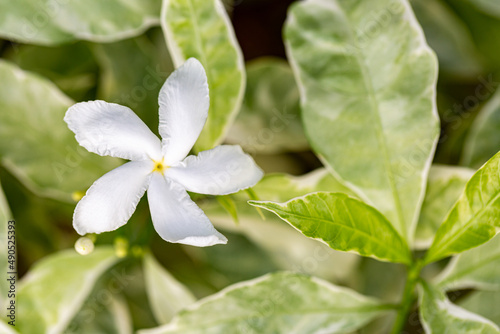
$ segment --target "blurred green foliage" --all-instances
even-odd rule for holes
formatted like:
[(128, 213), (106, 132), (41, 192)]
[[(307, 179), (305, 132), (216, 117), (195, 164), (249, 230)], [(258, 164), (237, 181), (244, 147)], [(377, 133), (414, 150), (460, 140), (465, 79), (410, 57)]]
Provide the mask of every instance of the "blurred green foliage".
[[(206, 297), (232, 284), (282, 269), (308, 273), (388, 302), (397, 302), (403, 289), (404, 269), (338, 252), (305, 237), (271, 214), (258, 212), (245, 203), (250, 197), (244, 192), (228, 196), (223, 206), (214, 197), (195, 197), (214, 223), (230, 240), (228, 245), (204, 249), (165, 243), (153, 230), (147, 205), (143, 199), (129, 223), (118, 230), (96, 237), (96, 252), (88, 257), (82, 257), (70, 249), (78, 238), (71, 225), (74, 205), (94, 180), (121, 162), (92, 155), (79, 147), (63, 121), (64, 112), (73, 102), (99, 99), (130, 106), (155, 133), (158, 125), (158, 92), (165, 79), (174, 70), (174, 55), (170, 54), (160, 23), (160, 1), (117, 1), (84, 3), (71, 1), (79, 6), (52, 13), (47, 1), (24, 1), (0, 3), (0, 112), (0, 178), (3, 191), (0, 195), (0, 229), (10, 215), (17, 220), (18, 270), (24, 281), (19, 287), (21, 333), (41, 333), (50, 326), (66, 327), (74, 333), (125, 333), (162, 324), (150, 303), (146, 286), (148, 278), (143, 270), (142, 255), (149, 250), (174, 282), (179, 280), (197, 298)], [(441, 133), (434, 162), (477, 168), (498, 150), (500, 140), (498, 99), (493, 97), (500, 83), (500, 14), (493, 0), (411, 0), (416, 16), (439, 61), (438, 108), (441, 124)], [(232, 93), (228, 102), (224, 92), (212, 98), (221, 100), (223, 119), (206, 146), (222, 140), (240, 144), (248, 151), (256, 154), (259, 164), (267, 171), (310, 173), (297, 178), (281, 173), (266, 176), (254, 190), (259, 199), (283, 201), (315, 191), (350, 192), (324, 169), (310, 172), (321, 164), (311, 151), (302, 127), (298, 88), (290, 67), (284, 59), (269, 58), (247, 59), (246, 76), (239, 67), (239, 48), (232, 39), (227, 47), (233, 52), (232, 67), (220, 79)], [(429, 189), (448, 199), (435, 204), (430, 196), (424, 204), (425, 222), (417, 232), (418, 239), (429, 246), (430, 239), (426, 227), (434, 232), (446, 213), (443, 207), (452, 205), (464, 180), (435, 177), (430, 176)], [(79, 303), (63, 317), (33, 312), (39, 321), (31, 323), (27, 309), (35, 309), (42, 301), (71, 305), (48, 294), (56, 289), (77, 291)], [(499, 324), (498, 293), (473, 292), (458, 304)], [(280, 1), (255, 1), (229, 2), (230, 12), (252, 31), (264, 28), (248, 17)], [(112, 247), (118, 237), (128, 240), (125, 259), (120, 261)], [(362, 333), (376, 333), (386, 328), (389, 315), (367, 327)], [(108, 294), (117, 274), (132, 277), (123, 288)], [(242, 36), (238, 42), (260, 54), (267, 54), (266, 44), (254, 45)], [(27, 22), (45, 22), (33, 38), (21, 23)], [(46, 282), (46, 287), (26, 297), (34, 280)], [(273, 129), (275, 114), (284, 115), (285, 128)], [(52, 275), (42, 278), (41, 270), (51, 263), (59, 264), (50, 268)], [(213, 50), (205, 53), (210, 60), (222, 56)], [(209, 69), (223, 66), (214, 60), (206, 63)], [(229, 208), (237, 211), (239, 225), (235, 224)], [(445, 298), (427, 286), (426, 294)], [(427, 312), (434, 312), (434, 306), (430, 301), (426, 306)], [(92, 280), (81, 281), (82, 276), (93, 274)], [(232, 31), (230, 22), (219, 29)], [(101, 255), (107, 258), (92, 264)], [(236, 117), (233, 125), (226, 118)], [(430, 268), (437, 271), (442, 263)], [(3, 256), (0, 268), (4, 268), (5, 260)], [(183, 57), (194, 53), (185, 51)]]

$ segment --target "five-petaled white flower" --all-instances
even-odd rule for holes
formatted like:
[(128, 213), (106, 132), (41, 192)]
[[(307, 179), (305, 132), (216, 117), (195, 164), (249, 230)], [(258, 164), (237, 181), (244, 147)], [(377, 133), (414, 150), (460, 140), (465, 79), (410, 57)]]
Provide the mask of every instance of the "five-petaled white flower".
[(227, 242), (226, 238), (214, 228), (206, 215), (190, 198), (186, 190), (197, 193), (215, 195), (229, 194), (253, 186), (262, 178), (263, 174), (251, 157), (244, 153), (239, 146), (222, 145), (200, 153), (196, 156), (187, 156), (197, 139), (207, 119), (209, 106), (209, 94), (206, 74), (202, 65), (195, 58), (190, 58), (167, 79), (160, 92), (159, 99), (159, 132), (162, 138), (161, 142), (131, 109), (120, 105), (98, 101), (78, 103), (68, 109), (64, 119), (74, 133), (79, 144), (91, 152), (104, 156), (119, 157), (130, 161), (104, 175), (92, 185), (76, 207), (73, 219), (73, 225), (78, 234), (97, 233), (115, 230), (128, 221), (146, 190), (154, 228), (165, 241), (199, 246), (207, 246)]

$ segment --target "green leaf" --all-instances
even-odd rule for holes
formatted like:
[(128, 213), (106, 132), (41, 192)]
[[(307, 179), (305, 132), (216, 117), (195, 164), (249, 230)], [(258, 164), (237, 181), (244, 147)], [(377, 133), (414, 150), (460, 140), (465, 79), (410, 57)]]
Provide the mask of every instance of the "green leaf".
[(426, 43), (422, 32), (407, 2), (399, 0), (348, 1), (344, 0), (328, 1), (310, 0), (295, 4), (291, 7), (285, 27), (285, 40), (288, 56), (298, 81), (301, 94), (302, 114), (306, 132), (315, 151), (331, 171), (358, 192), (363, 199), (384, 214), (402, 236), (411, 244), (425, 187), (425, 182), (439, 133), (439, 122), (435, 104), (435, 96), (437, 73), (437, 59)]
[(71, 202), (73, 193), (87, 188), (98, 178), (106, 172), (119, 165), (119, 160), (107, 157), (101, 157), (90, 153), (78, 145), (73, 134), (64, 122), (63, 118), (66, 111), (74, 102), (61, 93), (51, 82), (36, 75), (23, 71), (14, 65), (4, 61), (0, 61), (0, 75), (3, 81), (3, 88), (0, 92), (0, 151), (1, 163), (26, 186), (39, 195), (51, 197), (60, 200)]
[(4, 38), (27, 44), (50, 45), (55, 45), (79, 39), (101, 42), (110, 42), (141, 34), (149, 27), (159, 23), (158, 17), (161, 2), (157, 0), (109, 0), (105, 2), (97, 0), (86, 0), (58, 1), (54, 2), (46, 1), (19, 0), (14, 2), (4, 1), (0, 4), (0, 36)]
[(206, 71), (210, 93), (210, 107), (206, 124), (195, 146), (196, 151), (201, 151), (212, 148), (222, 141), (241, 106), (245, 87), (245, 71), (243, 57), (227, 14), (220, 0), (164, 0), (162, 10), (161, 21), (167, 44), (175, 66), (179, 66), (188, 58), (193, 57), (198, 59), (203, 65)]
[(482, 168), (478, 170), (468, 182), (462, 195), (449, 214), (437, 232), (432, 245), (425, 257), (425, 263), (431, 263), (447, 256), (455, 254), (480, 245), (494, 237), (500, 230), (500, 222), (498, 218), (500, 214), (500, 176), (499, 172), (500, 164), (500, 153), (498, 153), (485, 164)]
[[(3, 274), (9, 272), (8, 267), (8, 252), (7, 250), (8, 222), (12, 217), (12, 215), (4, 194), (0, 183), (0, 248), (2, 251), (0, 254), (0, 269)], [(9, 283), (4, 279), (0, 281), (0, 306), (3, 306), (7, 299), (7, 294)]]
[(420, 307), (420, 318), (426, 333), (431, 334), (452, 333), (456, 334), (467, 333), (476, 333), (481, 334), (500, 333), (500, 329), (491, 321), (457, 306), (449, 301), (443, 292), (432, 286), (422, 282), (421, 288)]
[(292, 72), (288, 64), (283, 59), (266, 57), (257, 59), (247, 64), (247, 84), (242, 108), (228, 134), (226, 139), (228, 143), (241, 145), (246, 152), (253, 153), (270, 154), (293, 151), (304, 151), (309, 149), (309, 145), (304, 133), (300, 115), (299, 92)]
[(412, 262), (411, 254), (406, 243), (384, 216), (375, 209), (358, 200), (341, 193), (318, 192), (296, 198), (282, 204), (263, 201), (249, 201), (250, 204), (271, 211), (310, 238), (318, 239), (324, 242), (334, 249), (341, 251), (351, 251), (364, 256), (373, 257), (380, 260), (408, 264)]
[(460, 254), (457, 257), (453, 258), (436, 281), (440, 288), (448, 290), (470, 289), (468, 288), (491, 290), (500, 290), (500, 235), (478, 247)]
[[(249, 199), (252, 200), (260, 200), (255, 192), (252, 188), (247, 188), (249, 189), (245, 189), (245, 193), (247, 194)], [(262, 210), (259, 208), (255, 208), (258, 213), (259, 213), (260, 217), (264, 220), (266, 219), (264, 214)]]
[(140, 334), (187, 333), (191, 334), (200, 333), (289, 333), (299, 330), (301, 334), (316, 333), (342, 333), (354, 331), (389, 309), (375, 300), (358, 294), (351, 290), (335, 286), (316, 278), (292, 273), (276, 273), (253, 280), (233, 285), (217, 294), (201, 300), (187, 310), (182, 312), (168, 325), (155, 329), (139, 331)]
[(479, 314), (484, 317), (489, 319), (494, 322), (498, 326), (500, 326), (500, 308), (497, 306), (500, 305), (500, 291), (478, 291), (474, 292), (465, 298), (459, 301), (459, 305), (469, 311)]
[(68, 250), (57, 253), (45, 258), (32, 267), (19, 283), (18, 290), (18, 313), (22, 315), (18, 320), (17, 326), (20, 332), (33, 334), (58, 333), (63, 333), (73, 317), (82, 306), (85, 300), (92, 290), (99, 277), (119, 260), (115, 255), (114, 248), (96, 248), (93, 253), (86, 256), (79, 255), (73, 250)]
[(195, 302), (197, 300), (188, 289), (178, 281), (157, 262), (153, 255), (147, 253), (144, 258), (145, 285), (150, 305), (156, 319), (159, 324), (167, 324), (178, 311)]
[(428, 44), (437, 54), (441, 70), (460, 77), (474, 77), (480, 74), (482, 67), (479, 56), (469, 31), (464, 23), (443, 0), (412, 0), (411, 4), (419, 23), (422, 25)]
[(426, 191), (420, 214), (415, 237), (415, 247), (418, 249), (427, 249), (431, 246), (434, 236), (447, 215), (462, 193), (467, 182), (474, 173), (474, 170), (455, 166), (433, 165), (430, 170)]
[[(325, 244), (312, 239), (307, 238), (284, 222), (275, 215), (264, 210), (265, 221), (254, 208), (247, 204), (248, 196), (245, 190), (233, 195), (238, 210), (239, 222), (237, 226), (232, 219), (215, 201), (205, 201), (199, 203), (212, 222), (219, 228), (244, 235), (254, 243), (266, 251), (270, 259), (282, 269), (302, 272), (320, 277), (335, 282), (343, 282), (347, 280), (355, 269), (360, 257), (355, 254), (346, 253), (333, 250)], [(285, 174), (267, 174), (252, 190), (258, 198), (264, 198), (276, 201), (285, 201), (292, 197), (301, 196), (314, 191), (336, 191), (340, 192), (348, 190), (337, 182), (326, 170), (322, 168), (298, 177)]]
[(462, 155), (461, 164), (477, 168), (478, 168), (494, 155), (500, 150), (500, 135), (497, 133), (500, 126), (500, 90), (498, 90), (496, 94), (486, 103), (473, 123), (467, 135)]

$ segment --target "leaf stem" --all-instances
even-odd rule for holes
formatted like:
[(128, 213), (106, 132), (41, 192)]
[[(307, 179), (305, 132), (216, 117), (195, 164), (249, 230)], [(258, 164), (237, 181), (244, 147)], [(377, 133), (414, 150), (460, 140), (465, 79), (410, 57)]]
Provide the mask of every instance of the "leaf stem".
[(398, 309), (398, 313), (391, 333), (394, 334), (400, 334), (404, 328), (405, 325), (412, 306), (415, 301), (415, 297), (414, 292), (416, 285), (419, 281), (420, 273), (424, 265), (423, 261), (417, 260), (409, 267), (407, 275), (406, 282), (401, 302)]

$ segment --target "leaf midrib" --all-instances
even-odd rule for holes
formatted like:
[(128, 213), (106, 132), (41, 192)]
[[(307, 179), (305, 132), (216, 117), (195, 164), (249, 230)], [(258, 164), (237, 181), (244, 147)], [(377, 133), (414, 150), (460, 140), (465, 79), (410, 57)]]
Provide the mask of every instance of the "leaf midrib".
[[(351, 230), (366, 236), (368, 240), (372, 240), (376, 244), (382, 246), (383, 249), (389, 249), (388, 253), (395, 255), (396, 260), (401, 258), (400, 253), (395, 251), (392, 247), (388, 247), (384, 242), (382, 242), (377, 238), (360, 229), (340, 223), (317, 217), (310, 217), (303, 215), (286, 211), (280, 208), (274, 209), (281, 212), (280, 217), (284, 214), (293, 216), (307, 220), (314, 220), (325, 223), (334, 225), (335, 226), (339, 226)], [(398, 233), (394, 230), (391, 231), (398, 237), (401, 238)], [(399, 239), (399, 244), (404, 245), (403, 240)], [(315, 237), (320, 237), (322, 240), (329, 241), (324, 238), (317, 235)], [(392, 225), (386, 223), (386, 225), (393, 229)], [(404, 263), (408, 262), (407, 258)], [(304, 234), (306, 233), (301, 230)]]
[[(207, 70), (206, 73), (209, 85), (212, 82), (212, 77), (209, 69), (210, 69), (206, 55), (206, 51), (204, 45), (202, 41), (200, 28), (198, 24), (197, 16), (193, 5), (192, 0), (187, 0), (189, 8), (189, 12), (193, 19), (191, 21), (193, 24), (194, 33), (195, 37), (195, 42), (200, 52), (201, 61), (204, 66)], [(213, 102), (211, 98), (210, 105), (210, 109), (208, 115), (206, 122), (208, 123), (211, 122), (212, 117), (209, 116), (214, 113), (210, 111), (214, 109), (213, 106), (214, 100)], [(213, 132), (211, 131), (212, 127), (205, 125), (203, 129), (208, 129), (210, 139), (212, 140)], [(212, 89), (210, 90), (214, 89), (212, 87), (208, 87)]]
[(201, 39), (200, 29), (198, 25), (198, 21), (196, 20), (197, 16), (193, 6), (192, 0), (187, 0), (188, 5), (189, 9), (189, 13), (192, 17), (193, 18), (191, 21), (193, 25), (193, 27), (195, 38), (195, 42), (198, 47), (200, 51), (200, 55), (202, 59), (202, 63), (206, 66), (208, 65), (207, 62), (205, 54), (205, 50), (202, 42)]
[(399, 221), (398, 225), (400, 229), (398, 232), (402, 235), (403, 239), (407, 239), (407, 233), (402, 209), (401, 202), (395, 181), (393, 169), (390, 163), (390, 158), (386, 139), (383, 130), (382, 122), (380, 116), (380, 112), (376, 97), (375, 91), (369, 75), (370, 73), (369, 69), (361, 56), (363, 48), (360, 46), (356, 37), (355, 30), (350, 21), (342, 6), (340, 4), (339, 6), (347, 24), (351, 37), (356, 49), (361, 50), (358, 52), (354, 51), (353, 53), (361, 71), (363, 82), (368, 94), (371, 109), (375, 115), (376, 134), (382, 150), (384, 164), (386, 168), (390, 186), (394, 201), (397, 216)]

